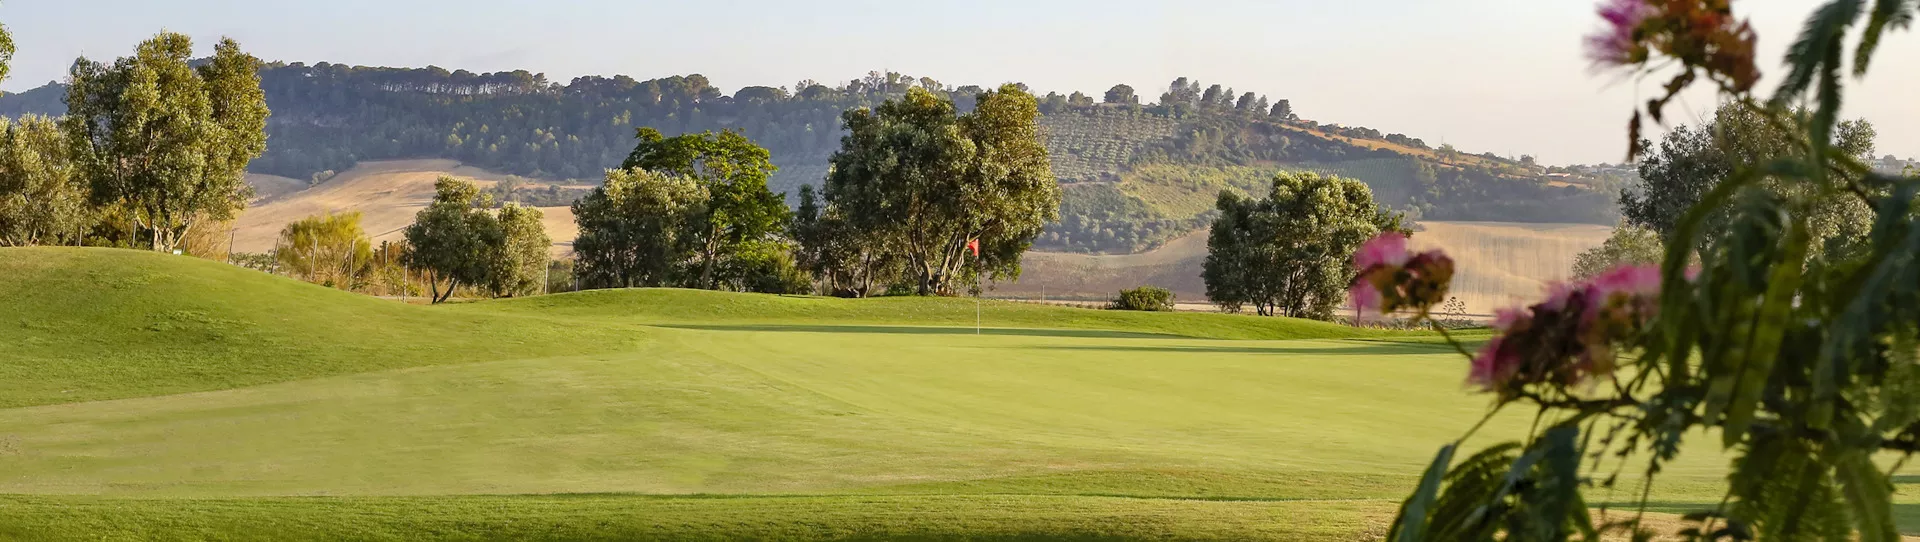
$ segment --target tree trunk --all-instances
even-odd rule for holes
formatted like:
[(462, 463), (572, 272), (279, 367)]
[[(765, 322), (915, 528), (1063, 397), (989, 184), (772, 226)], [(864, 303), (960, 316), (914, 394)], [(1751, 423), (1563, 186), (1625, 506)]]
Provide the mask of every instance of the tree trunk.
[(447, 289), (436, 299), (434, 303), (441, 303), (449, 299), (456, 289), (458, 281), (457, 279), (451, 279), (448, 283)]

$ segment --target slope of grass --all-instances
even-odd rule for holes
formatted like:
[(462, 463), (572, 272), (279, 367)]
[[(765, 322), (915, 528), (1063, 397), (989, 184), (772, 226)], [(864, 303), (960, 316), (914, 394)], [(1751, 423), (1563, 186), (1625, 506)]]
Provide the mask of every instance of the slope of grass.
[(222, 389), (303, 378), (424, 365), (624, 350), (646, 331), (632, 326), (585, 323), (571, 326), (529, 325), (527, 318), (409, 306), (330, 289), (211, 261), (130, 250), (54, 248), (0, 248), (0, 298), (6, 309), (0, 325), (0, 379), (7, 383), (0, 406), (19, 406)]

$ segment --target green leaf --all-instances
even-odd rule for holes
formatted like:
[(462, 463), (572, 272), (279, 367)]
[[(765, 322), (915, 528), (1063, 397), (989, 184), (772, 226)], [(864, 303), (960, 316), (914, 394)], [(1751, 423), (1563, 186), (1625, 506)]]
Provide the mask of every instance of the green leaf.
[(1908, 0), (1877, 0), (1867, 25), (1862, 35), (1854, 60), (1854, 73), (1856, 77), (1866, 75), (1872, 56), (1876, 50), (1884, 30), (1888, 28), (1903, 29), (1910, 26), (1914, 16), (1913, 9)]
[(1732, 390), (1722, 426), (1723, 446), (1731, 447), (1740, 442), (1748, 430), (1778, 355), (1792, 311), (1794, 300), (1803, 276), (1803, 266), (1810, 243), (1808, 231), (1803, 221), (1792, 221), (1781, 259), (1775, 263), (1753, 328), (1745, 362), (1737, 375), (1737, 386)]
[(1786, 60), (1791, 68), (1773, 97), (1775, 105), (1785, 105), (1799, 97), (1812, 85), (1818, 68), (1833, 56), (1830, 49), (1838, 47), (1848, 28), (1859, 16), (1864, 0), (1833, 0), (1816, 10), (1804, 26), (1802, 32), (1789, 48)]
[[(1577, 442), (1580, 432), (1576, 425), (1562, 425), (1548, 430), (1538, 442), (1543, 462), (1539, 477), (1535, 480), (1536, 488), (1541, 494), (1529, 496), (1529, 500), (1539, 515), (1539, 524), (1551, 530), (1546, 533), (1539, 533), (1547, 540), (1563, 540), (1567, 537), (1564, 528), (1570, 520), (1579, 517), (1574, 511), (1580, 507), (1578, 469), (1580, 460)], [(1583, 530), (1591, 530), (1590, 524)]]
[(1449, 444), (1442, 447), (1429, 467), (1424, 473), (1420, 484), (1414, 493), (1404, 505), (1395, 529), (1397, 535), (1389, 538), (1396, 542), (1420, 542), (1425, 540), (1429, 511), (1437, 500), (1441, 482), (1457, 448), (1457, 444)]
[(1846, 500), (1852, 508), (1852, 514), (1860, 542), (1897, 542), (1901, 538), (1892, 516), (1891, 501), (1892, 486), (1887, 476), (1875, 467), (1866, 451), (1858, 449), (1848, 449), (1834, 459), (1835, 477), (1840, 483)]

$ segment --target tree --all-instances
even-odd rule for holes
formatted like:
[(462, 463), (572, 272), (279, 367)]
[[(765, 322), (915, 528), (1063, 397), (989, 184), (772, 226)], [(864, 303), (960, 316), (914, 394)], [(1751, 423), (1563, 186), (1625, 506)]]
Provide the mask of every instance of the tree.
[(509, 203), (499, 210), (497, 220), (502, 234), (499, 253), (489, 258), (493, 268), (489, 270), (488, 290), (496, 297), (512, 297), (539, 294), (542, 290), (551, 259), (550, 254), (551, 240), (545, 231), (542, 221), (543, 214), (539, 209)]
[(10, 71), (11, 60), (16, 52), (16, 47), (10, 32), (4, 25), (0, 25), (0, 80), (4, 80), (9, 75)]
[(1068, 105), (1075, 106), (1090, 106), (1094, 104), (1092, 98), (1081, 92), (1075, 91), (1068, 96), (1067, 101)]
[(1291, 108), (1290, 100), (1282, 99), (1277, 101), (1273, 104), (1269, 114), (1270, 117), (1283, 121), (1293, 120), (1296, 118)]
[(735, 291), (776, 294), (807, 294), (812, 290), (812, 282), (806, 271), (800, 268), (796, 261), (792, 244), (784, 241), (755, 241), (744, 244), (736, 254), (728, 260), (723, 269), (724, 282), (728, 289)]
[(1252, 92), (1247, 92), (1240, 96), (1234, 106), (1237, 111), (1246, 112), (1254, 111), (1259, 98)]
[[(973, 285), (983, 278), (1018, 277), (1020, 257), (1045, 224), (1057, 218), (1060, 194), (1039, 136), (1037, 103), (1033, 96), (1010, 84), (981, 95), (974, 112), (957, 117), (951, 103), (924, 91), (910, 90), (900, 100), (890, 100), (875, 110), (860, 109), (847, 112), (843, 118), (848, 130), (825, 183), (828, 205), (843, 212), (850, 226), (888, 236), (903, 254), (918, 294), (953, 294), (956, 283)], [(972, 257), (968, 242), (978, 240), (979, 257)]]
[(699, 206), (704, 213), (688, 226), (692, 229), (678, 236), (696, 245), (699, 274), (688, 285), (708, 289), (718, 288), (715, 270), (743, 244), (765, 240), (767, 236), (783, 230), (791, 216), (783, 199), (768, 189), (767, 180), (777, 168), (769, 162), (770, 153), (735, 131), (689, 134), (668, 138), (652, 128), (638, 130), (639, 143), (622, 165), (623, 170), (637, 168), (691, 178), (701, 183), (710, 200)]
[(472, 183), (448, 177), (441, 177), (435, 182), (436, 196), (430, 204), (416, 214), (415, 221), (404, 230), (408, 247), (407, 260), (410, 266), (427, 272), (433, 303), (444, 302), (461, 286), (487, 287), (495, 264), (491, 259), (502, 253), (498, 248), (504, 244), (505, 236), (498, 222), (487, 210), (493, 202)]
[(605, 183), (571, 206), (580, 232), (574, 243), (576, 272), (586, 284), (596, 287), (653, 287), (676, 284), (683, 279), (685, 266), (698, 249), (698, 241), (687, 236), (707, 213), (704, 207), (709, 199), (705, 185), (690, 177), (638, 168), (608, 171)]
[(280, 269), (292, 276), (309, 282), (349, 291), (359, 286), (373, 269), (373, 246), (360, 224), (363, 215), (357, 211), (339, 214), (315, 215), (287, 224), (281, 231), (272, 254)]
[(892, 236), (879, 232), (853, 227), (838, 206), (822, 205), (811, 185), (802, 185), (799, 192), (799, 203), (789, 236), (801, 245), (793, 252), (797, 266), (808, 272), (827, 294), (842, 297), (866, 297), (894, 282), (904, 271), (904, 262)]
[(1399, 218), (1382, 212), (1363, 182), (1335, 177), (1324, 177), (1311, 173), (1284, 173), (1273, 178), (1271, 195), (1264, 199), (1248, 199), (1223, 190), (1215, 206), (1220, 213), (1209, 234), (1209, 253), (1202, 270), (1209, 298), (1231, 312), (1250, 304), (1260, 315), (1330, 319), (1354, 273), (1348, 257), (1364, 241), (1385, 229), (1399, 229)]
[(1232, 99), (1224, 88), (1219, 84), (1214, 84), (1206, 88), (1206, 89), (1200, 97), (1200, 104), (1209, 107), (1217, 106), (1224, 101)]
[(1140, 99), (1136, 96), (1134, 88), (1125, 84), (1117, 84), (1110, 88), (1104, 95), (1103, 102), (1111, 104), (1137, 105)]
[(247, 163), (264, 152), (267, 109), (260, 86), (257, 59), (241, 51), (236, 42), (225, 38), (216, 46), (213, 58), (196, 70), (190, 67), (192, 43), (184, 34), (163, 33), (139, 45), (134, 56), (122, 58), (110, 66), (80, 58), (71, 71), (66, 129), (96, 204), (123, 204), (132, 212), (130, 217), (154, 250), (171, 250), (195, 225), (231, 220), (252, 193), (243, 178)]
[(87, 188), (74, 170), (64, 136), (53, 120), (29, 114), (15, 121), (0, 116), (0, 246), (79, 243), (84, 229), (92, 225), (94, 213), (88, 202)]
[[(1619, 202), (1624, 216), (1630, 224), (1654, 230), (1664, 238), (1673, 235), (1684, 214), (1740, 166), (1789, 152), (1796, 146), (1791, 128), (1805, 116), (1805, 112), (1774, 111), (1784, 122), (1770, 122), (1767, 114), (1732, 103), (1717, 109), (1712, 121), (1698, 127), (1680, 126), (1665, 134), (1657, 150), (1649, 140), (1638, 143), (1641, 156), (1636, 183), (1620, 191)], [(1810, 218), (1816, 243), (1830, 250), (1846, 250), (1850, 244), (1863, 239), (1870, 222), (1871, 209), (1860, 201), (1830, 200)], [(1863, 119), (1836, 123), (1834, 149), (1856, 159), (1867, 160), (1873, 155), (1875, 132), (1871, 124)], [(1708, 217), (1709, 228), (1723, 228), (1736, 203), (1728, 202)], [(1795, 188), (1789, 185), (1772, 182), (1766, 184), (1781, 196)]]
[(1630, 265), (1644, 265), (1658, 263), (1664, 254), (1665, 248), (1658, 233), (1646, 228), (1621, 223), (1603, 244), (1583, 252), (1576, 256), (1572, 272), (1576, 279), (1590, 279), (1614, 268)]

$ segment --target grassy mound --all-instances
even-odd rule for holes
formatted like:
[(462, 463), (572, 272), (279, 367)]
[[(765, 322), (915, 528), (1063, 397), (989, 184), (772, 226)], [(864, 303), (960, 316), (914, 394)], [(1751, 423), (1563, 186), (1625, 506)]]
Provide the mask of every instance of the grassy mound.
[(287, 279), (212, 261), (131, 250), (55, 248), (0, 248), (0, 298), (5, 308), (0, 323), (0, 378), (8, 387), (0, 396), (0, 407), (83, 401), (222, 389), (303, 378), (448, 363), (568, 355), (628, 348), (643, 331), (632, 326), (590, 325), (558, 326), (514, 316), (409, 306)]

